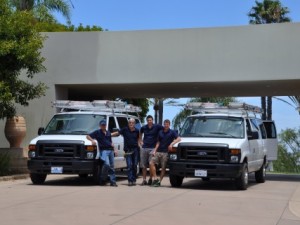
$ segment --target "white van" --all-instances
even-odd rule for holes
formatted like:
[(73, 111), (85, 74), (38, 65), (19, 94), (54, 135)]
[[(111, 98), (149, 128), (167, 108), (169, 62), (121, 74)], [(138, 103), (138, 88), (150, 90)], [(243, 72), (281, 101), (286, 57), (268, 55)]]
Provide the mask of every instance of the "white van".
[(260, 108), (243, 103), (230, 103), (228, 107), (221, 107), (215, 103), (191, 103), (186, 107), (199, 113), (187, 117), (180, 132), (181, 142), (176, 145), (169, 154), (170, 183), (174, 187), (181, 186), (184, 177), (198, 177), (208, 181), (211, 178), (226, 178), (235, 179), (236, 187), (242, 190), (247, 189), (248, 181), (248, 174), (254, 171), (257, 182), (265, 182), (266, 171), (266, 167), (269, 161), (277, 160), (277, 137), (275, 125), (273, 121), (263, 121), (257, 117), (261, 112)]
[[(139, 112), (141, 108), (114, 101), (101, 101), (87, 102), (65, 101), (57, 101), (53, 104), (58, 108), (62, 108), (62, 112), (55, 114), (45, 128), (39, 128), (39, 136), (30, 141), (29, 148), (29, 153), (28, 167), (31, 179), (34, 184), (41, 184), (45, 181), (47, 174), (79, 174), (80, 177), (85, 177), (92, 174), (96, 182), (98, 182), (99, 176), (99, 162), (95, 159), (97, 152), (97, 147), (92, 145), (90, 141), (86, 139), (86, 135), (99, 128), (99, 121), (105, 119), (107, 122), (107, 130), (112, 132), (117, 129), (121, 129), (128, 125), (128, 118), (134, 118), (136, 122), (136, 127), (140, 130), (141, 124), (138, 117), (127, 114), (129, 112)], [(112, 137), (113, 144), (116, 152), (115, 159), (115, 169), (121, 169), (126, 168), (126, 162), (124, 156), (124, 141), (121, 135), (117, 137)]]

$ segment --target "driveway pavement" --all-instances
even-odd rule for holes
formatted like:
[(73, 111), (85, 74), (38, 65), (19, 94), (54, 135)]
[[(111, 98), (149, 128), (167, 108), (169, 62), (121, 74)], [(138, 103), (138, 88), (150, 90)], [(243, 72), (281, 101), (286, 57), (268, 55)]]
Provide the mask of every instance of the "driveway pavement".
[[(61, 176), (53, 175), (48, 177), (44, 185), (32, 185), (30, 179), (0, 181), (0, 225), (7, 225), (91, 225), (95, 224), (100, 225), (112, 224), (121, 225), (128, 225), (137, 224), (141, 225), (156, 224), (188, 225), (192, 224), (217, 225), (300, 225), (300, 176), (284, 175), (269, 175), (266, 183), (256, 184), (253, 178), (250, 179), (250, 185), (247, 191), (236, 191), (232, 182), (225, 180), (214, 180), (207, 182), (197, 179), (185, 179), (182, 188), (171, 188), (167, 177), (163, 180), (161, 188), (138, 186), (128, 187), (125, 176), (118, 176), (118, 187), (103, 186), (95, 186), (90, 178), (84, 179), (74, 176)], [(138, 184), (143, 180), (139, 179)]]

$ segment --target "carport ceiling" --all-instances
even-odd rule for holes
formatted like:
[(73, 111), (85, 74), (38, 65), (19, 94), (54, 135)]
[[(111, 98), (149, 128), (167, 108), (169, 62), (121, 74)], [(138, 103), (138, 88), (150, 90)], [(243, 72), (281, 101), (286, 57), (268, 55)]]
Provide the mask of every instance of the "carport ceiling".
[(83, 84), (61, 85), (55, 85), (68, 91), (69, 99), (84, 100), (102, 99), (119, 97), (122, 98), (167, 98), (171, 97), (175, 98), (184, 97), (205, 97), (220, 96), (218, 97), (227, 96), (293, 96), (300, 95), (300, 80), (285, 80), (283, 81), (268, 81), (246, 82), (225, 82), (203, 83), (199, 82), (191, 83), (163, 83), (123, 84)]

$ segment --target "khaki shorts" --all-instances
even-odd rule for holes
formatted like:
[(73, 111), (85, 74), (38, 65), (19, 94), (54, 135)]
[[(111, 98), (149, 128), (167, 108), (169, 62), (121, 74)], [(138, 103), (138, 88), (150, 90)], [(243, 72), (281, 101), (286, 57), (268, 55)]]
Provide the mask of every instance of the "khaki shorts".
[(154, 156), (151, 158), (151, 162), (152, 162), (157, 165), (161, 165), (161, 168), (164, 169), (166, 168), (168, 159), (168, 153), (158, 152), (156, 152)]
[(155, 149), (153, 148), (141, 148), (140, 153), (140, 166), (141, 168), (145, 168), (149, 167), (149, 163), (152, 157), (152, 155), (150, 153)]

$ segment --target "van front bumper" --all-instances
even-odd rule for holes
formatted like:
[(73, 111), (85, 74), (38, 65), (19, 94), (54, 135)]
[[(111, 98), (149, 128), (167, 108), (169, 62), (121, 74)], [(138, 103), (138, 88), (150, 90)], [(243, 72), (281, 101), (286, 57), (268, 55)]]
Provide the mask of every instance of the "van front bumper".
[(50, 161), (48, 160), (37, 160), (31, 159), (27, 161), (28, 170), (32, 173), (38, 173), (49, 174), (53, 173), (53, 169), (54, 167), (59, 168), (61, 168), (61, 173), (64, 174), (89, 174), (93, 173), (93, 169), (94, 169), (98, 162), (99, 161), (91, 160), (75, 160), (77, 161), (57, 160)]
[[(221, 178), (236, 178), (240, 176), (242, 174), (243, 164), (213, 164), (194, 162), (183, 162), (169, 161), (169, 172), (171, 175), (175, 175), (185, 177), (194, 177)], [(203, 176), (196, 175), (198, 171), (201, 171), (205, 173), (199, 173), (202, 174), (207, 174)]]

